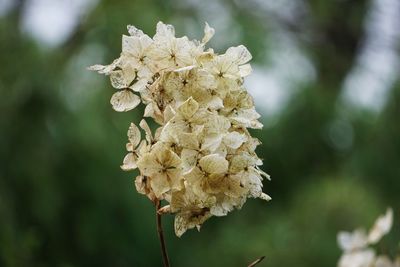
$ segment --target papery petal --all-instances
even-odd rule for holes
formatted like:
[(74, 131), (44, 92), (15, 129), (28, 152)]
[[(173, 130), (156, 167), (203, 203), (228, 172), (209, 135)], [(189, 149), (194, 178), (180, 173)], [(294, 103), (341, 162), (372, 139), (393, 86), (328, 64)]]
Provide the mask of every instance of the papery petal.
[(368, 236), (368, 242), (372, 244), (376, 244), (381, 238), (389, 232), (392, 226), (393, 222), (393, 210), (390, 208), (388, 208), (386, 214), (379, 217), (374, 224), (374, 225), (371, 229)]
[(230, 48), (226, 51), (225, 55), (234, 62), (239, 65), (245, 64), (246, 63), (252, 59), (252, 57), (250, 53), (246, 47), (242, 45), (238, 45), (240, 46)]
[(208, 42), (214, 35), (215, 33), (215, 29), (209, 26), (210, 25), (206, 22), (205, 21), (204, 36), (201, 42), (204, 44)]
[(252, 69), (250, 64), (247, 64), (239, 66), (239, 73), (241, 77), (245, 77), (251, 74), (252, 70)]
[(122, 170), (127, 171), (133, 170), (137, 168), (137, 163), (136, 165), (137, 160), (137, 156), (133, 153), (129, 153), (124, 157), (123, 161), (123, 165), (120, 166)]
[(131, 36), (140, 37), (144, 35), (144, 34), (142, 30), (138, 29), (134, 26), (132, 25), (128, 25), (127, 28), (128, 31)]
[(155, 174), (150, 177), (149, 178), (151, 187), (155, 195), (158, 199), (163, 199), (163, 194), (167, 192), (171, 189), (170, 184), (168, 180), (165, 175), (157, 174)]
[(168, 24), (165, 24), (161, 21), (157, 23), (156, 32), (156, 33), (153, 39), (156, 40), (162, 39), (165, 38), (174, 38), (175, 36), (175, 30), (173, 26)]
[(156, 156), (152, 153), (151, 152), (145, 154), (138, 159), (137, 164), (138, 167), (142, 174), (150, 177), (159, 174), (160, 170), (163, 168), (157, 160)]
[(189, 119), (190, 118), (195, 114), (199, 107), (199, 105), (191, 96), (190, 98), (183, 103), (183, 104), (178, 107), (178, 111), (185, 119)]
[(133, 123), (131, 123), (129, 128), (128, 131), (127, 135), (130, 142), (133, 146), (134, 147), (135, 147), (140, 143), (141, 139), (141, 134), (139, 128)]
[(151, 143), (153, 139), (153, 138), (150, 127), (149, 126), (146, 121), (147, 120), (142, 119), (139, 124), (139, 125), (145, 132), (145, 137), (148, 143)]
[(243, 143), (247, 141), (247, 139), (246, 135), (233, 131), (225, 135), (223, 139), (224, 144), (233, 149), (236, 149), (240, 147)]
[(132, 91), (128, 89), (124, 89), (114, 93), (110, 101), (113, 107), (113, 109), (119, 112), (125, 112), (133, 109), (140, 104), (141, 101), (139, 97), (132, 92)]
[(136, 92), (140, 92), (146, 89), (147, 83), (148, 85), (148, 80), (146, 79), (141, 79), (137, 81), (136, 82), (129, 86), (129, 88)]
[(205, 156), (200, 159), (199, 164), (203, 171), (204, 171), (211, 174), (215, 174), (224, 173), (228, 171), (229, 162), (223, 157), (218, 154), (211, 154), (206, 156)]

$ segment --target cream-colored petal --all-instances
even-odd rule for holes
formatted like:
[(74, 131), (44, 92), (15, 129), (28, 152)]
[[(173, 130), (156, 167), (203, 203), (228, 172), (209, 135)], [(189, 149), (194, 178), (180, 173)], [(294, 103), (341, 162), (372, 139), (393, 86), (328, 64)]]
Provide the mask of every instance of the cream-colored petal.
[(163, 168), (157, 160), (156, 156), (153, 153), (149, 152), (151, 153), (147, 153), (140, 157), (139, 158), (137, 162), (137, 165), (141, 173), (146, 176), (150, 176), (151, 177), (160, 173), (160, 172)]
[(139, 125), (145, 132), (145, 137), (148, 143), (152, 143), (153, 139), (153, 136), (150, 128), (146, 121), (147, 120), (142, 119), (139, 124)]
[(173, 26), (168, 24), (165, 24), (161, 21), (157, 23), (156, 32), (156, 33), (153, 39), (156, 40), (156, 41), (161, 39), (161, 41), (165, 38), (167, 39), (174, 38), (175, 34), (175, 30)]
[(136, 92), (141, 92), (146, 89), (147, 83), (148, 85), (148, 80), (146, 79), (140, 79), (134, 83), (133, 84), (129, 86), (129, 88)]
[(191, 66), (187, 66), (179, 68), (174, 70), (173, 72), (178, 72), (176, 73), (182, 72), (186, 72), (195, 68), (197, 66), (193, 65), (189, 65)]
[(145, 108), (144, 115), (142, 116), (146, 117), (150, 117), (154, 119), (157, 123), (162, 124), (164, 119), (162, 113), (155, 102), (154, 101), (149, 103), (148, 103)]
[(391, 260), (388, 256), (384, 255), (379, 255), (381, 256), (378, 256), (375, 262), (375, 263), (374, 267), (396, 267), (394, 263), (393, 264)]
[(215, 205), (210, 208), (210, 212), (212, 215), (220, 217), (221, 216), (226, 216), (228, 214), (229, 210), (225, 209), (222, 205)]
[(188, 171), (195, 166), (196, 166), (199, 153), (197, 150), (189, 149), (183, 149), (180, 155), (182, 162), (183, 171), (186, 172)]
[(121, 59), (122, 58), (117, 58), (109, 65), (102, 65), (98, 64), (88, 67), (88, 70), (95, 71), (101, 74), (109, 75), (115, 69), (119, 63)]
[(220, 97), (216, 96), (213, 96), (207, 103), (208, 108), (213, 109), (211, 110), (215, 110), (222, 109), (224, 107), (223, 102), (223, 101)]
[(247, 141), (247, 138), (245, 134), (241, 134), (237, 132), (233, 131), (225, 135), (223, 139), (224, 144), (229, 147), (233, 149), (236, 149), (240, 147), (243, 143)]
[(188, 119), (192, 117), (197, 111), (199, 107), (199, 105), (191, 96), (190, 98), (183, 103), (183, 104), (178, 107), (178, 111), (180, 115), (181, 115), (186, 119)]
[(264, 193), (260, 193), (262, 194), (258, 197), (266, 201), (270, 201), (272, 198), (268, 195)]
[(199, 147), (199, 143), (197, 135), (197, 133), (192, 133), (178, 132), (177, 134), (177, 138), (179, 143), (182, 148), (191, 149), (198, 149)]
[(201, 42), (204, 44), (208, 42), (214, 35), (215, 33), (215, 29), (209, 26), (210, 25), (206, 22), (205, 21), (204, 36)]
[(375, 254), (374, 250), (370, 249), (356, 251), (348, 253), (344, 253), (339, 260), (337, 267), (372, 267), (375, 260)]
[(352, 251), (362, 249), (366, 247), (368, 243), (368, 241), (366, 233), (364, 229), (358, 229), (353, 232), (339, 232), (337, 236), (337, 241), (339, 245), (340, 248), (344, 251)]
[(247, 64), (239, 66), (239, 73), (241, 77), (245, 77), (251, 74), (252, 70), (252, 69), (250, 64)]
[(130, 36), (123, 35), (122, 38), (122, 51), (123, 53), (127, 53), (131, 55), (139, 55), (140, 53), (139, 41), (140, 39), (138, 37)]
[(204, 179), (205, 179), (204, 173), (197, 167), (196, 166), (194, 167), (185, 173), (183, 174), (185, 178), (189, 183), (193, 184)]
[(174, 224), (175, 234), (179, 237), (181, 237), (187, 230), (188, 229), (187, 222), (184, 217), (178, 214), (175, 217)]
[(141, 134), (139, 128), (133, 123), (131, 123), (129, 128), (127, 134), (129, 141), (132, 145), (135, 149), (140, 142), (141, 140)]
[(137, 191), (142, 194), (146, 194), (146, 178), (140, 175), (135, 178), (135, 186)]
[(164, 123), (166, 123), (172, 119), (175, 115), (175, 111), (171, 105), (169, 105), (165, 108), (164, 113)]
[(246, 47), (242, 45), (240, 45), (236, 47), (232, 47), (227, 50), (225, 55), (234, 62), (239, 65), (245, 64), (246, 63), (252, 59), (252, 57), (250, 53)]
[(137, 163), (136, 165), (137, 160), (137, 156), (133, 153), (129, 153), (124, 157), (123, 161), (123, 165), (120, 166), (122, 170), (127, 171), (133, 170), (137, 168)]
[(242, 109), (238, 111), (232, 117), (231, 115), (231, 120), (237, 124), (238, 124), (247, 128), (260, 129), (264, 126), (257, 120), (260, 116), (259, 113), (256, 112), (254, 108), (250, 108), (252, 109)]
[(128, 25), (127, 28), (128, 31), (131, 36), (140, 37), (144, 35), (144, 34), (142, 30), (138, 29), (134, 26), (132, 25)]
[(211, 174), (215, 174), (224, 173), (228, 171), (229, 162), (223, 157), (218, 154), (211, 154), (206, 156), (205, 156), (200, 159), (199, 164), (202, 170), (206, 172)]
[(128, 88), (130, 83), (135, 79), (135, 72), (132, 70), (127, 69), (125, 70), (117, 70), (110, 72), (110, 78), (111, 84), (114, 88), (119, 89), (121, 89)]
[(390, 231), (393, 223), (393, 210), (390, 208), (388, 208), (386, 214), (379, 217), (375, 222), (369, 233), (368, 238), (369, 243), (374, 244), (375, 244), (385, 235)]
[(154, 145), (154, 147), (153, 152), (156, 157), (158, 162), (168, 169), (173, 167), (176, 169), (177, 167), (178, 169), (181, 162), (179, 156), (162, 143), (158, 143)]
[(155, 195), (158, 199), (163, 199), (163, 194), (171, 190), (170, 184), (166, 176), (167, 175), (159, 174), (154, 174), (153, 176), (149, 177), (151, 187)]
[(123, 89), (113, 94), (113, 95), (110, 101), (113, 107), (113, 109), (119, 112), (125, 112), (133, 109), (140, 104), (141, 101), (139, 97), (132, 92), (131, 90), (127, 89)]
[(206, 136), (203, 141), (202, 143), (201, 150), (204, 151), (208, 151), (212, 153), (218, 149), (218, 148), (221, 144), (223, 139), (223, 135), (221, 134), (211, 134), (207, 136)]

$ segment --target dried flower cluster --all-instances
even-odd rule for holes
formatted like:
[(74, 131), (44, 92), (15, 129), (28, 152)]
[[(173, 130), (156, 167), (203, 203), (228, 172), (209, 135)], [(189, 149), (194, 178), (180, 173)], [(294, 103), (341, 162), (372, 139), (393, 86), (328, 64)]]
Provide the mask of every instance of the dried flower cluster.
[(400, 257), (393, 261), (387, 255), (377, 255), (375, 251), (371, 246), (377, 244), (381, 239), (385, 235), (390, 231), (393, 221), (393, 211), (389, 208), (385, 215), (380, 216), (368, 233), (363, 229), (356, 229), (353, 233), (345, 232), (340, 232), (338, 235), (338, 241), (340, 248), (344, 251), (338, 263), (338, 267), (400, 267)]
[(146, 105), (144, 117), (152, 117), (159, 126), (153, 135), (144, 119), (139, 124), (146, 134), (142, 141), (140, 129), (133, 123), (129, 126), (128, 135), (127, 154), (123, 161), (122, 169), (128, 171), (138, 168), (140, 173), (135, 182), (137, 190), (154, 201), (165, 200), (170, 203), (159, 211), (175, 213), (175, 232), (179, 237), (188, 229), (199, 226), (211, 216), (223, 216), (234, 209), (242, 207), (248, 197), (270, 200), (270, 197), (262, 192), (262, 178), (269, 176), (257, 167), (263, 163), (255, 153), (255, 147), (261, 143), (249, 134), (248, 128), (258, 129), (262, 127), (252, 99), (243, 85), (243, 78), (251, 73), (250, 61), (252, 56), (244, 46), (231, 47), (224, 54), (218, 55), (211, 49), (205, 49), (205, 45), (214, 34), (214, 30), (206, 23), (202, 41), (190, 40), (186, 37), (176, 38), (173, 26), (158, 22), (155, 36), (151, 38), (133, 26), (128, 26), (129, 36), (122, 36), (122, 55), (108, 66), (96, 65), (89, 68), (109, 76), (112, 86), (118, 91), (111, 97), (111, 104), (116, 111), (123, 112), (132, 110), (142, 102)]

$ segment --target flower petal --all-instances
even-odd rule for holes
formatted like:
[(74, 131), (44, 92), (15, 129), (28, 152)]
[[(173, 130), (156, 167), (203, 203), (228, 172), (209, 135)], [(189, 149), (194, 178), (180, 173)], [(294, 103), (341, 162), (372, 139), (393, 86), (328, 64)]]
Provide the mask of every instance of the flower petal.
[(214, 35), (215, 33), (215, 29), (209, 26), (210, 25), (206, 22), (205, 21), (204, 36), (201, 42), (204, 44), (208, 42)]
[(124, 157), (123, 161), (123, 165), (120, 166), (122, 170), (127, 171), (133, 170), (137, 168), (137, 163), (136, 165), (137, 160), (137, 156), (133, 153), (129, 153)]
[(133, 109), (140, 104), (141, 100), (140, 100), (139, 96), (135, 95), (132, 91), (128, 89), (124, 89), (114, 93), (110, 101), (113, 107), (113, 109), (119, 112), (125, 112)]
[(141, 140), (141, 134), (139, 128), (133, 123), (131, 123), (129, 128), (128, 131), (127, 135), (130, 142), (135, 149), (137, 145), (138, 145)]
[(200, 159), (199, 164), (203, 171), (204, 171), (211, 174), (215, 174), (224, 173), (228, 171), (228, 167), (229, 163), (226, 159), (218, 154), (212, 154), (205, 156)]

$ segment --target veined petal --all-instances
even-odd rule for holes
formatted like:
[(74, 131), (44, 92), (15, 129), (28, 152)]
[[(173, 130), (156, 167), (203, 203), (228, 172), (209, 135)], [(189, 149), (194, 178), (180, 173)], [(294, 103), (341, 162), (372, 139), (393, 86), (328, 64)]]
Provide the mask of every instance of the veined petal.
[(240, 45), (236, 47), (232, 47), (227, 50), (225, 55), (234, 62), (239, 65), (245, 64), (246, 63), (252, 59), (252, 57), (250, 53), (246, 47), (242, 45)]
[(133, 153), (129, 153), (124, 157), (123, 162), (124, 163), (120, 166), (122, 170), (127, 171), (133, 170), (137, 168), (137, 163), (136, 165), (137, 160), (137, 156)]
[(145, 90), (148, 83), (148, 80), (146, 79), (140, 79), (134, 83), (133, 84), (129, 86), (129, 88), (136, 92), (140, 92), (144, 90), (144, 88)]
[(157, 174), (159, 174), (160, 170), (163, 168), (157, 160), (156, 156), (152, 153), (151, 152), (145, 154), (138, 159), (137, 164), (137, 165), (139, 169), (143, 175), (151, 177)]
[(139, 97), (132, 92), (131, 90), (127, 89), (123, 89), (113, 94), (113, 95), (110, 101), (113, 107), (113, 109), (119, 112), (125, 112), (133, 109), (140, 104), (141, 101)]
[(206, 156), (205, 156), (200, 159), (199, 164), (203, 171), (204, 171), (211, 174), (215, 174), (224, 173), (228, 171), (229, 162), (223, 157), (218, 154), (211, 154)]
[(223, 139), (224, 144), (233, 149), (236, 149), (240, 147), (243, 143), (247, 141), (247, 139), (246, 135), (238, 133), (239, 132), (234, 131), (225, 135)]
[(199, 105), (191, 96), (189, 99), (185, 101), (182, 105), (178, 107), (178, 111), (185, 119), (189, 119), (190, 118), (195, 114), (199, 107)]
[(148, 143), (152, 143), (153, 139), (153, 134), (152, 136), (151, 130), (148, 124), (147, 124), (146, 120), (142, 119), (139, 124), (139, 125), (145, 132), (145, 137)]
[(129, 127), (127, 135), (130, 142), (134, 148), (138, 145), (141, 140), (141, 134), (139, 128), (133, 123), (131, 123), (130, 127)]

